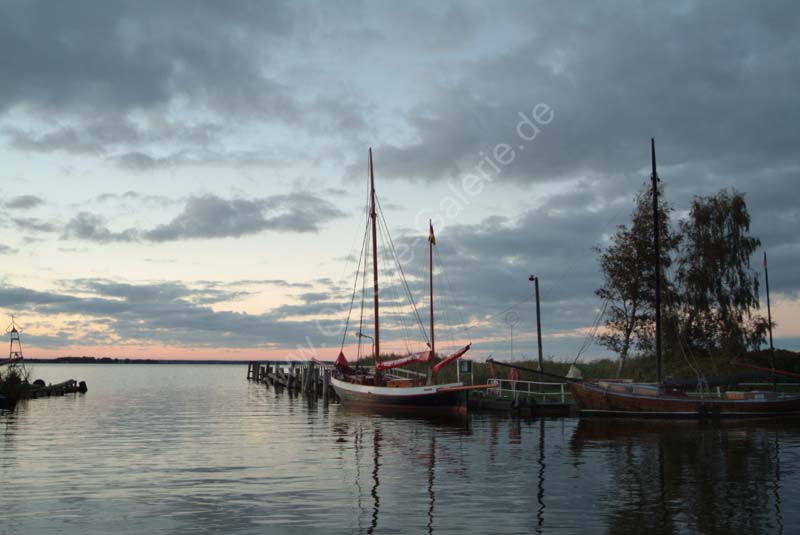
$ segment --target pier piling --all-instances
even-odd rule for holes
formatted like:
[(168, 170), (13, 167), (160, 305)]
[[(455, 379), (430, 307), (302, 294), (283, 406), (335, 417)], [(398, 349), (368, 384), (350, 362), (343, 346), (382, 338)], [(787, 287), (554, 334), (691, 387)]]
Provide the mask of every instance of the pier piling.
[(313, 361), (268, 361), (262, 362), (254, 361), (248, 363), (247, 372), (247, 379), (255, 382), (262, 383), (266, 386), (285, 387), (291, 393), (302, 393), (314, 399), (321, 397), (326, 400), (335, 396), (331, 387), (331, 368), (324, 364)]

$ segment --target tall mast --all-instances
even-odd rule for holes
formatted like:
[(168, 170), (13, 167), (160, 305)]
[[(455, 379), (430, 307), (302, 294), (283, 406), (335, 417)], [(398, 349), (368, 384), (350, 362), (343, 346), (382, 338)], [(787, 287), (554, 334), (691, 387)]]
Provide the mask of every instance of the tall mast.
[(433, 262), (432, 258), (433, 252), (433, 247), (435, 244), (435, 238), (431, 220), (429, 220), (429, 226), (430, 230), (429, 235), (429, 275), (430, 297), (430, 345), (431, 355), (428, 363), (427, 382), (429, 385), (432, 381), (432, 373), (433, 359), (435, 355), (435, 344), (434, 321), (434, 304), (433, 281)]
[(764, 255), (764, 268), (766, 288), (766, 292), (768, 315), (768, 326), (770, 347), (771, 361), (771, 368), (775, 370), (775, 361), (773, 341), (772, 327), (771, 314), (770, 299), (769, 280), (768, 275), (767, 254), (765, 250)]
[(660, 241), (659, 213), (658, 204), (658, 182), (659, 180), (656, 169), (656, 156), (654, 139), (651, 137), (651, 150), (652, 172), (651, 176), (653, 193), (653, 211), (654, 233), (655, 265), (655, 318), (656, 326), (655, 339), (657, 370), (657, 382), (660, 386), (662, 379), (661, 317), (661, 306)]
[(372, 226), (371, 232), (372, 240), (373, 272), (374, 313), (374, 359), (376, 366), (379, 360), (380, 350), (379, 321), (379, 298), (377, 246), (377, 225), (376, 198), (374, 180), (372, 150), (370, 147), (369, 152), (370, 191), (370, 199), (371, 203), (370, 214)]

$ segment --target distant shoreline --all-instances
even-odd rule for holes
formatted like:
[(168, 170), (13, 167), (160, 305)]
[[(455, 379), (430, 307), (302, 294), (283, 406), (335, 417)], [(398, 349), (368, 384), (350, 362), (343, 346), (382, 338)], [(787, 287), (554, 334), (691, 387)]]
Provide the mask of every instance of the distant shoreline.
[(52, 359), (34, 358), (25, 358), (24, 363), (41, 364), (107, 364), (111, 365), (116, 364), (201, 364), (215, 364), (246, 365), (252, 361), (246, 360), (195, 360), (163, 359), (140, 359), (118, 358), (74, 357), (60, 357)]

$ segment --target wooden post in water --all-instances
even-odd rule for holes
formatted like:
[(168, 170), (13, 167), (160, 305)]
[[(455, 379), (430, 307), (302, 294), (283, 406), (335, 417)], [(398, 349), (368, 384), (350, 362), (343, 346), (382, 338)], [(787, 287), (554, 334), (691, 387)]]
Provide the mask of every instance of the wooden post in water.
[(308, 394), (312, 394), (314, 389), (314, 381), (315, 379), (314, 374), (315, 370), (315, 366), (313, 362), (308, 362), (308, 380), (305, 393)]
[(281, 386), (288, 386), (288, 382), (287, 378), (286, 378), (283, 370), (280, 366), (280, 365), (276, 363), (276, 376), (278, 379)]
[(330, 372), (326, 367), (322, 372), (322, 396), (324, 401), (328, 401), (328, 393), (330, 376)]
[(248, 363), (247, 375), (247, 379), (250, 380), (252, 377), (252, 367), (253, 363), (251, 362)]

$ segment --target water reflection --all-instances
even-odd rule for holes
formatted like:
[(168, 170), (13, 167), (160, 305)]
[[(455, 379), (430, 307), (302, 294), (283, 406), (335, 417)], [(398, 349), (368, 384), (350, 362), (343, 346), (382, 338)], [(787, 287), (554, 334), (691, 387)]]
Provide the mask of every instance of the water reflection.
[(436, 438), (435, 434), (432, 434), (430, 452), (428, 457), (429, 461), (428, 466), (428, 495), (429, 499), (428, 518), (427, 528), (429, 534), (433, 534), (433, 523), (435, 504), (435, 495), (434, 491), (435, 475), (436, 445)]
[[(120, 367), (87, 366), (78, 373), (96, 387), (84, 398), (37, 399), (13, 414), (0, 413), (0, 480), (14, 484), (4, 486), (0, 533), (49, 533), (66, 528), (88, 534), (189, 533), (438, 533), (718, 533), (747, 531), (751, 533), (790, 533), (800, 520), (800, 424), (796, 419), (767, 422), (708, 422), (529, 419), (475, 413), (466, 419), (434, 418), (348, 409), (337, 404), (311, 403), (304, 397), (243, 381), (243, 371), (229, 366), (142, 366)], [(64, 367), (55, 376), (76, 375), (75, 369)]]
[(545, 504), (544, 499), (545, 493), (545, 489), (544, 485), (545, 479), (545, 419), (539, 419), (539, 455), (537, 461), (539, 467), (537, 483), (537, 501), (539, 505), (536, 516), (537, 520), (536, 533), (543, 533)]
[(688, 530), (694, 533), (719, 534), (746, 531), (753, 534), (783, 532), (780, 489), (780, 452), (778, 434), (781, 430), (797, 429), (797, 424), (783, 421), (721, 421), (715, 422), (648, 420), (581, 419), (571, 440), (571, 450), (576, 459), (601, 451), (611, 482), (606, 516), (609, 533), (679, 533)]
[[(407, 524), (384, 523), (381, 516), (382, 493), (391, 494), (395, 516), (397, 507), (397, 494), (409, 494), (412, 502), (415, 498), (413, 489), (426, 489), (426, 507), (418, 509), (425, 512), (424, 523), (418, 523), (430, 534), (435, 532), (437, 480), (437, 457), (443, 456), (452, 475), (464, 477), (467, 467), (460, 466), (463, 452), (453, 452), (449, 447), (437, 445), (437, 435), (442, 432), (450, 438), (456, 436), (467, 437), (471, 433), (468, 418), (453, 415), (393, 414), (367, 407), (337, 407), (332, 425), (336, 444), (344, 446), (352, 441), (352, 457), (354, 485), (357, 496), (357, 506), (361, 514), (357, 523), (359, 532), (378, 533), (390, 528), (395, 530)], [(382, 476), (384, 449), (389, 452), (391, 466), (389, 475)], [(362, 464), (365, 458), (369, 460), (367, 490), (362, 482)], [(401, 503), (405, 522), (411, 521), (414, 509)], [(381, 477), (388, 477), (391, 486), (383, 490)], [(364, 497), (371, 506), (364, 507)], [(363, 515), (367, 517), (366, 527), (362, 519)], [(398, 476), (397, 467), (404, 467)], [(365, 433), (369, 438), (364, 440)]]
[(380, 498), (378, 494), (378, 488), (380, 484), (379, 476), (380, 458), (380, 451), (381, 435), (379, 426), (373, 427), (373, 465), (372, 476), (373, 484), (371, 490), (371, 495), (373, 499), (373, 508), (370, 527), (368, 528), (367, 533), (372, 534), (377, 527), (380, 505)]

